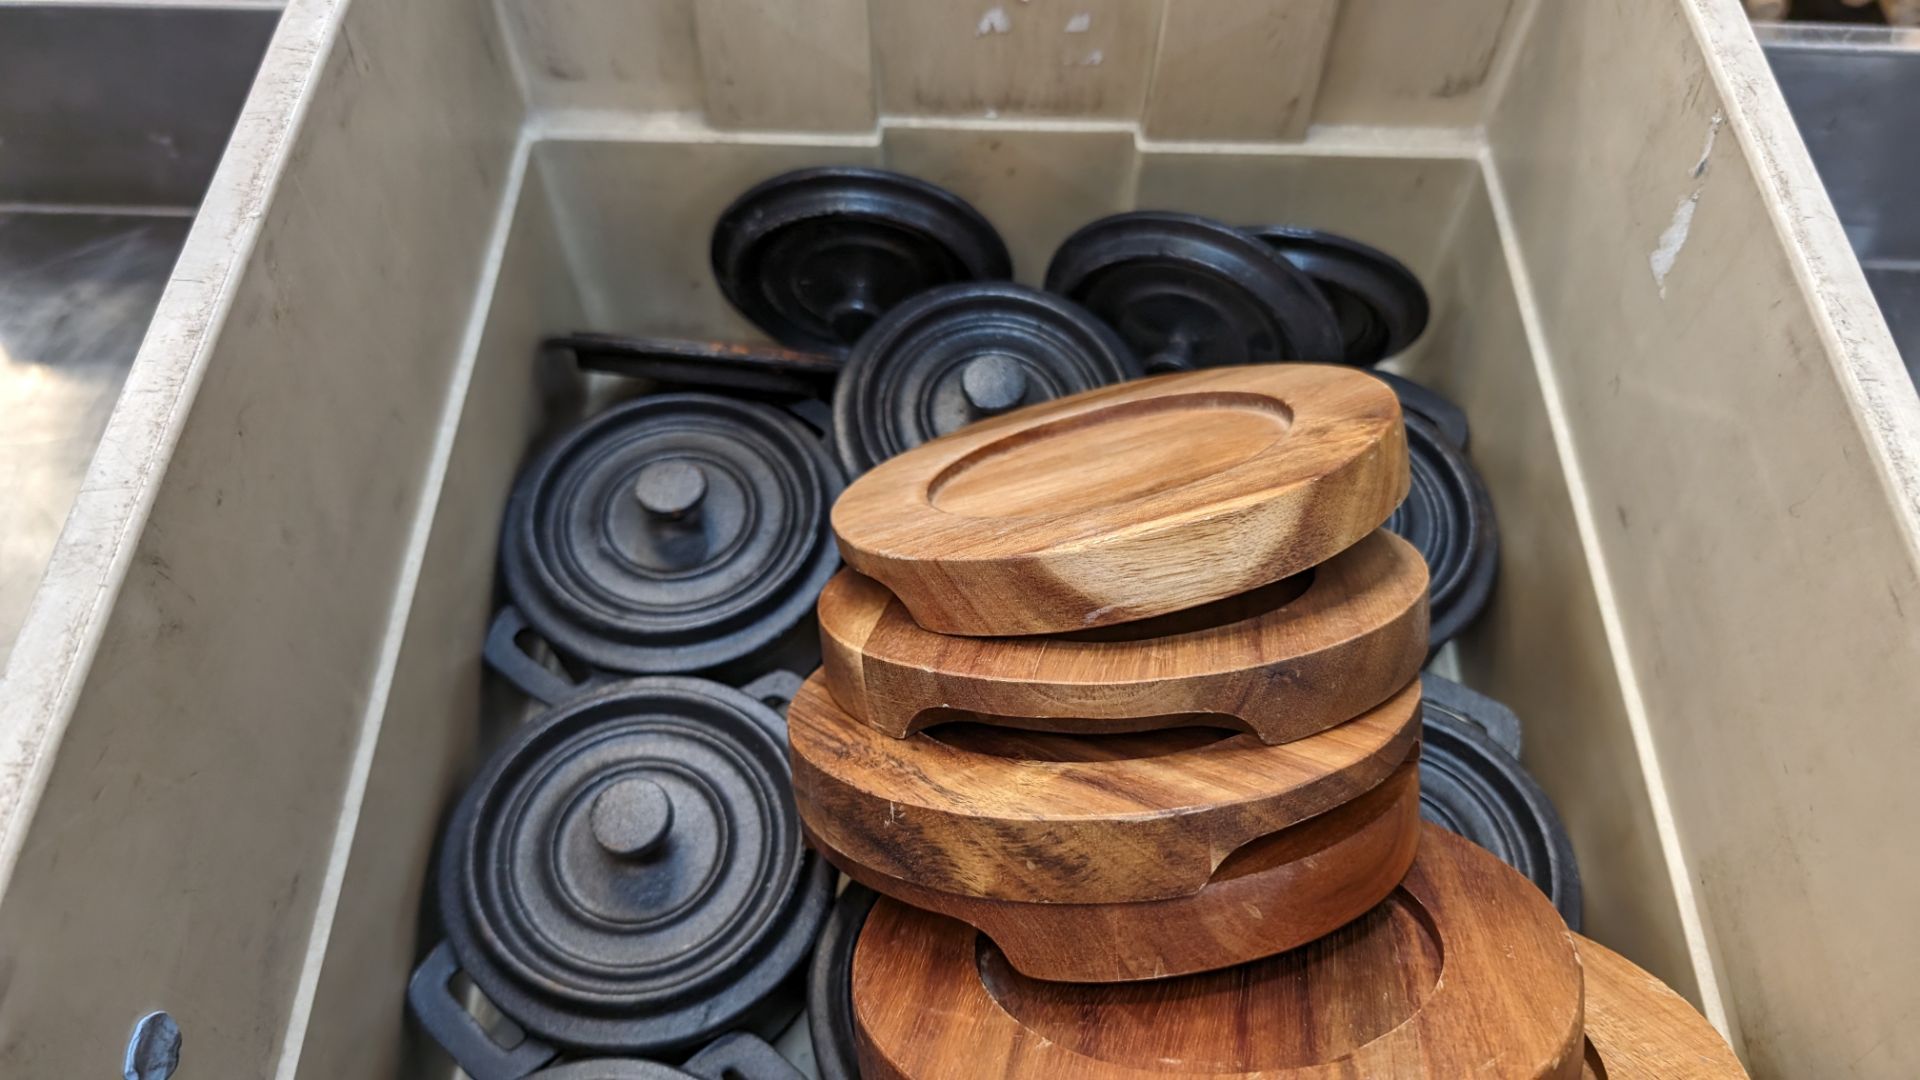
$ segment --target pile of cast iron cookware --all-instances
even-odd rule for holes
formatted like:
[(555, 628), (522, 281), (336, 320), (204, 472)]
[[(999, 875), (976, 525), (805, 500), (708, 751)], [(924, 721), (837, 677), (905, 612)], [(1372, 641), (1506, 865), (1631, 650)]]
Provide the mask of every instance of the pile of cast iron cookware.
[[(1400, 355), (1424, 332), (1430, 311), (1421, 282), (1392, 256), (1348, 238), (1294, 225), (1235, 227), (1188, 214), (1132, 211), (1088, 223), (1055, 251), (1040, 290), (1013, 283), (1010, 254), (989, 221), (957, 196), (912, 177), (874, 169), (817, 167), (774, 177), (742, 194), (718, 220), (711, 267), (727, 299), (780, 346), (572, 333), (549, 341), (548, 357), (631, 378), (634, 395), (537, 447), (515, 482), (500, 534), (501, 607), (483, 645), (489, 667), (545, 709), (513, 729), (484, 763), (447, 822), (432, 890), (439, 941), (416, 970), (407, 995), (416, 1020), (474, 1080), (799, 1076), (770, 1044), (804, 1012), (819, 1076), (857, 1077), (847, 978), (853, 943), (873, 899), (805, 847), (791, 795), (783, 706), (820, 659), (813, 605), (839, 563), (828, 512), (848, 479), (905, 450), (990, 415), (1108, 384), (1201, 366), (1300, 360), (1370, 367)], [(1577, 930), (1581, 892), (1570, 845), (1551, 804), (1520, 764), (1521, 723), (1509, 708), (1431, 672), (1423, 677), (1422, 813), (1494, 852), (1536, 882)], [(1489, 601), (1499, 554), (1494, 512), (1471, 458), (1465, 413), (1427, 386), (1378, 370), (1402, 401), (1411, 459), (1411, 493), (1388, 523), (1429, 561), (1433, 652), (1468, 626)]]

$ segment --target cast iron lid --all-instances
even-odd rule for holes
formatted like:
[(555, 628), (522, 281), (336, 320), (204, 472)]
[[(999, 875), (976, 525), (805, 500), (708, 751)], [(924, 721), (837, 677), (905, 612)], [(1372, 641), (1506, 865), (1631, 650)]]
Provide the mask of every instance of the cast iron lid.
[(1478, 727), (1423, 703), (1420, 769), (1421, 817), (1477, 843), (1532, 880), (1552, 901), (1572, 930), (1581, 926), (1580, 879), (1571, 844), (1551, 801), (1518, 761), (1505, 752)]
[(1404, 350), (1422, 333), (1429, 319), (1428, 297), (1418, 278), (1402, 263), (1378, 249), (1334, 233), (1299, 226), (1265, 225), (1244, 230), (1263, 240), (1309, 276), (1325, 295), (1335, 312), (1344, 343), (1343, 359), (1351, 364), (1370, 365)]
[(726, 390), (791, 397), (814, 396), (830, 390), (840, 370), (840, 362), (833, 357), (773, 346), (721, 341), (638, 337), (604, 333), (578, 332), (547, 338), (542, 347), (571, 351), (580, 368), (651, 380), (664, 386)]
[(840, 470), (819, 434), (793, 415), (769, 405), (700, 393), (645, 396), (608, 411), (566, 433), (522, 472), (506, 511), (501, 560), (507, 591), (530, 625), (561, 652), (607, 670), (643, 674), (710, 670), (774, 643), (802, 621), (839, 562), (828, 524), (828, 510), (844, 484)]
[(840, 459), (852, 476), (894, 455), (980, 419), (1024, 406), (1136, 377), (1144, 373), (1128, 347), (1106, 324), (1067, 299), (1010, 283), (991, 282), (949, 285), (906, 301), (878, 321), (853, 350), (834, 394), (834, 431)]
[(1465, 413), (1460, 407), (1439, 393), (1415, 381), (1390, 372), (1375, 369), (1368, 372), (1392, 388), (1400, 402), (1404, 413), (1416, 415), (1427, 421), (1444, 437), (1458, 449), (1465, 451), (1469, 449), (1470, 430)]
[(865, 886), (850, 882), (839, 898), (817, 942), (807, 981), (807, 1012), (808, 1026), (820, 1080), (860, 1080), (852, 1007), (851, 972), (854, 947), (878, 894)]
[(752, 1035), (736, 1032), (715, 1040), (677, 1068), (661, 1063), (635, 1058), (609, 1058), (578, 1061), (546, 1069), (530, 1075), (526, 1080), (802, 1080), (802, 1074), (766, 1042)]
[(968, 203), (942, 188), (898, 173), (858, 166), (798, 169), (772, 178), (743, 193), (718, 219), (710, 248), (714, 272), (724, 294), (749, 320), (785, 345), (834, 353), (850, 347), (885, 312), (907, 298), (938, 286), (961, 281), (1011, 278), (1011, 256), (992, 225)]
[(634, 679), (577, 697), (528, 723), (494, 754), (457, 807), (443, 842), (438, 885), (439, 907), (461, 968), (496, 1006), (533, 1036), (576, 1052), (643, 1055), (694, 1045), (729, 1028), (769, 997), (806, 957), (831, 902), (833, 871), (802, 846), (779, 716), (739, 691), (695, 678)]
[(1274, 361), (1337, 361), (1344, 355), (1341, 334), (1332, 306), (1312, 280), (1266, 244), (1219, 222), (1189, 214), (1138, 210), (1097, 220), (1074, 233), (1056, 251), (1046, 272), (1046, 289), (1074, 299), (1114, 326), (1139, 355), (1150, 373)]
[(1404, 413), (1410, 472), (1408, 496), (1384, 526), (1411, 542), (1430, 565), (1430, 647), (1436, 650), (1475, 618), (1488, 601), (1497, 569), (1498, 538), (1491, 504), (1479, 475), (1463, 453), (1418, 414)]

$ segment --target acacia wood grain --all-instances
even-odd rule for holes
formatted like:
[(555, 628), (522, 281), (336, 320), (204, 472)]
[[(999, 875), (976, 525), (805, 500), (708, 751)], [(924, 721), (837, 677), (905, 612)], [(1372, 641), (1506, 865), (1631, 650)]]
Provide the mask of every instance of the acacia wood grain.
[(1204, 724), (1247, 730), (1267, 744), (1285, 743), (1325, 730), (1378, 705), (1416, 677), (1427, 653), (1427, 567), (1413, 546), (1392, 533), (1378, 530), (1319, 566), (1251, 593), (1146, 621), (1069, 635), (981, 638), (937, 634), (921, 627), (883, 585), (848, 569), (829, 581), (818, 603), (825, 681), (846, 712), (890, 736), (899, 737), (959, 716), (979, 713), (1007, 726), (1074, 733), (1105, 733)]
[(1394, 890), (1414, 859), (1420, 829), (1417, 763), (1409, 761), (1379, 786), (1347, 804), (1245, 846), (1228, 859), (1200, 892), (1167, 900), (1115, 904), (1035, 903), (981, 899), (927, 890), (868, 870), (809, 837), (827, 858), (855, 880), (913, 906), (956, 918), (981, 930), (1022, 976), (1050, 981), (1109, 982), (1166, 978), (1234, 966), (1303, 945), (1360, 917)]
[(1748, 1075), (1728, 1044), (1702, 1015), (1668, 986), (1624, 957), (1586, 938), (1575, 934), (1576, 949), (1583, 968), (1585, 988), (1586, 1080), (1664, 1080), (1681, 1076), (1693, 1080), (1730, 1080)]
[(806, 681), (789, 706), (788, 723), (796, 802), (806, 826), (827, 846), (868, 869), (924, 888), (991, 899), (1049, 902), (1103, 903), (1164, 899), (1198, 892), (1228, 856), (1246, 843), (1337, 807), (1378, 785), (1403, 762), (1418, 736), (1418, 681), (1353, 721), (1292, 743), (1267, 747), (1250, 735), (1191, 729), (1104, 736), (1051, 734), (957, 723), (895, 740), (858, 721), (837, 706), (818, 672)]
[(885, 461), (847, 488), (831, 516), (846, 563), (893, 591), (921, 627), (972, 637), (1059, 633), (1150, 618), (1250, 591), (1323, 562), (1379, 527), (1408, 492), (1407, 454), (1398, 401), (1385, 385), (1360, 371), (1339, 366), (1270, 364), (1209, 369), (1129, 382), (1035, 405), (963, 429)]
[(1044, 982), (1023, 977), (964, 923), (882, 898), (868, 919), (852, 961), (853, 1006), (863, 1077), (919, 1080), (988, 1076), (1056, 1080), (1138, 1080), (1165, 1076), (1298, 1078), (1485, 1077), (1570, 1079), (1582, 1076), (1582, 984), (1571, 936), (1549, 902), (1521, 876), (1484, 851), (1434, 826), (1422, 826), (1419, 853), (1401, 887), (1366, 915), (1325, 938), (1278, 956), (1218, 972), (1148, 982), (1099, 984)]

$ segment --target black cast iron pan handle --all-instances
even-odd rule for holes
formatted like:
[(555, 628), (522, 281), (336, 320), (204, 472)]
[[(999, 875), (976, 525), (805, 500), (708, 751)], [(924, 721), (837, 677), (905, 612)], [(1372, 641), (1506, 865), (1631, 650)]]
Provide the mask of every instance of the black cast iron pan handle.
[(501, 1047), (452, 993), (450, 982), (460, 969), (449, 942), (442, 942), (423, 960), (410, 979), (407, 994), (408, 1005), (420, 1024), (473, 1080), (520, 1080), (554, 1057), (557, 1049), (530, 1036), (511, 1048)]
[(694, 1076), (714, 1080), (803, 1080), (802, 1074), (767, 1042), (751, 1034), (736, 1032), (718, 1038), (687, 1061), (681, 1068)]
[(519, 636), (529, 630), (529, 623), (516, 606), (508, 604), (499, 611), (490, 627), (483, 649), (483, 656), (487, 664), (522, 692), (543, 704), (553, 705), (585, 689), (591, 680), (577, 683), (539, 661), (519, 644)]
[(769, 706), (784, 717), (788, 706), (796, 695), (804, 681), (800, 675), (784, 669), (773, 669), (739, 687), (743, 693)]

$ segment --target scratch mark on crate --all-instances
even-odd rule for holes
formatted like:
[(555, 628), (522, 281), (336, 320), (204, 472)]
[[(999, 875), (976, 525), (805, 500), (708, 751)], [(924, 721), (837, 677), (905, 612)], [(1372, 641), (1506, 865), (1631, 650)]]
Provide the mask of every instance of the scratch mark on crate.
[(1687, 240), (1696, 208), (1701, 194), (1698, 189), (1681, 198), (1677, 205), (1670, 223), (1662, 233), (1655, 247), (1649, 256), (1649, 265), (1661, 299), (1666, 297), (1666, 280)]
[(1691, 190), (1679, 200), (1667, 228), (1662, 233), (1649, 257), (1649, 266), (1661, 300), (1666, 298), (1666, 281), (1687, 241), (1709, 169), (1718, 134), (1725, 121), (1724, 112), (1716, 111), (1711, 118), (1701, 153), (1687, 175), (1695, 182)]

